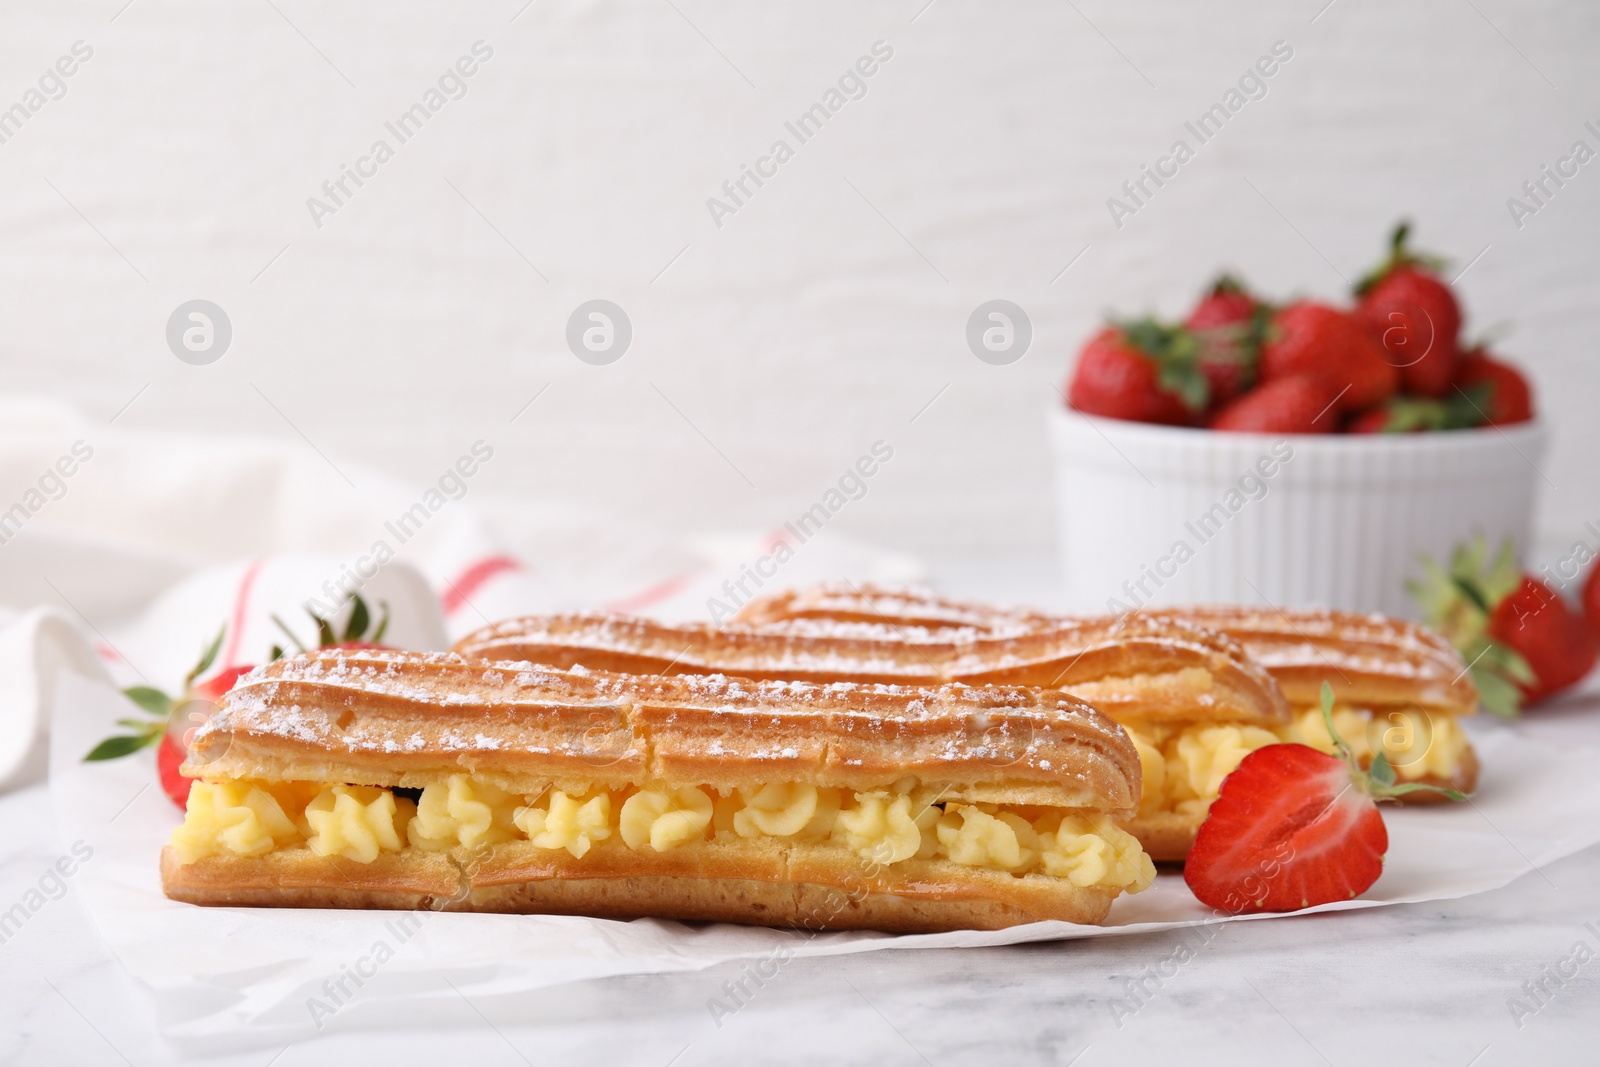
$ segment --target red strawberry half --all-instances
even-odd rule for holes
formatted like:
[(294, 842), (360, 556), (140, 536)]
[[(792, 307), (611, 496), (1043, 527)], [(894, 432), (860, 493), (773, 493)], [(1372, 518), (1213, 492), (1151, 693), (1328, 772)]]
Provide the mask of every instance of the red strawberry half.
[(1208, 388), (1197, 362), (1198, 343), (1190, 332), (1146, 319), (1104, 329), (1089, 340), (1082, 349), (1069, 386), (1068, 401), (1073, 408), (1087, 414), (1148, 423), (1187, 424), (1205, 407)]
[(1332, 756), (1300, 744), (1270, 745), (1250, 753), (1225, 780), (1185, 862), (1184, 879), (1201, 903), (1225, 912), (1288, 911), (1355, 898), (1372, 886), (1381, 874), (1389, 837), (1375, 801), (1427, 789), (1464, 800), (1459, 792), (1418, 785), (1394, 785), (1394, 771), (1381, 753), (1364, 772), (1332, 727), (1333, 690), (1324, 683), (1322, 695), (1324, 718), (1339, 753)]
[(1260, 372), (1264, 383), (1290, 377), (1309, 377), (1319, 381), (1336, 396), (1341, 413), (1359, 411), (1383, 402), (1397, 390), (1400, 373), (1389, 363), (1363, 326), (1350, 314), (1318, 302), (1302, 301), (1286, 306), (1272, 317), (1267, 341), (1261, 352)]
[(1404, 390), (1414, 395), (1438, 398), (1449, 392), (1456, 369), (1461, 312), (1452, 290), (1438, 275), (1443, 261), (1413, 252), (1407, 246), (1409, 224), (1402, 222), (1392, 234), (1390, 256), (1355, 288), (1360, 300), (1356, 314), (1386, 353), (1390, 363), (1400, 369)]

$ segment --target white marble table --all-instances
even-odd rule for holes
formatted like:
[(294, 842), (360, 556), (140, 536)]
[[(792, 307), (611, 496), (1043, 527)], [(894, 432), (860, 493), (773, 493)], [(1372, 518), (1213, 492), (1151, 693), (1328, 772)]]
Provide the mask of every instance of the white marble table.
[[(1225, 925), (1167, 978), (1156, 971), (1186, 935), (1170, 933), (983, 950), (905, 951), (792, 961), (733, 1016), (715, 1021), (707, 1004), (739, 970), (731, 966), (692, 974), (597, 980), (534, 993), (513, 1008), (479, 1009), (464, 1001), (445, 1004), (404, 1032), (331, 1029), (314, 1041), (203, 1062), (284, 1067), (318, 1064), (470, 1062), (475, 1067), (525, 1063), (678, 1064), (791, 1062), (955, 1065), (970, 1063), (1112, 1064), (1143, 1054), (1165, 1063), (1360, 1064), (1379, 1062), (1475, 1065), (1600, 1062), (1600, 847), (1530, 872), (1503, 890), (1454, 901)], [(179, 1054), (157, 1035), (144, 994), (110, 954), (69, 882), (65, 895), (39, 909), (0, 946), (0, 1064), (143, 1064), (175, 1062)], [(65, 847), (56, 839), (45, 788), (38, 784), (0, 799), (0, 910), (21, 899)], [(1589, 694), (1540, 712), (1521, 727), (1538, 738), (1600, 747), (1600, 689), (1591, 681)], [(1026, 576), (989, 568), (982, 581), (992, 595), (1042, 600), (1007, 582)], [(1131, 1016), (1112, 1007), (1139, 981), (1149, 993)], [(1597, 958), (1575, 968), (1567, 964), (1580, 941)], [(960, 592), (974, 576), (957, 571), (946, 583)], [(1534, 1010), (1515, 1018), (1513, 997)]]

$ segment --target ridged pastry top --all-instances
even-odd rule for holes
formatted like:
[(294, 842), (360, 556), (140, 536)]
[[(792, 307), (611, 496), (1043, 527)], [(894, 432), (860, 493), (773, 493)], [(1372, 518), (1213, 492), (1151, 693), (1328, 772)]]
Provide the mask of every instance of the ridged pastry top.
[[(1475, 713), (1479, 697), (1462, 657), (1443, 637), (1424, 627), (1388, 616), (1318, 610), (1205, 606), (1160, 609), (1157, 613), (1183, 624), (1214, 630), (1236, 641), (1253, 661), (1273, 675), (1290, 701), (1297, 706), (1315, 705), (1322, 681), (1329, 681), (1341, 700), (1368, 705), (1419, 706), (1452, 714)], [(947, 599), (925, 590), (825, 583), (752, 601), (738, 614), (741, 621), (774, 624), (804, 620), (851, 622), (870, 617), (885, 625), (915, 625), (960, 628), (967, 632), (1013, 635), (1058, 625), (1059, 619), (1039, 612)]]
[(734, 617), (736, 623), (763, 625), (806, 619), (921, 626), (928, 629), (966, 628), (998, 635), (1016, 635), (1059, 621), (1051, 616), (1027, 609), (992, 606), (984, 603), (948, 599), (918, 587), (892, 588), (877, 585), (827, 582), (759, 597), (745, 604)]
[(580, 665), (603, 670), (673, 674), (717, 673), (764, 680), (847, 681), (926, 685), (956, 682), (1038, 686), (1068, 690), (1125, 719), (1216, 718), (1261, 722), (1286, 722), (1290, 709), (1273, 679), (1248, 661), (1236, 644), (1212, 632), (1149, 616), (1057, 621), (1010, 636), (973, 628), (930, 628), (869, 622), (803, 619), (760, 626), (669, 625), (627, 616), (564, 615), (513, 619), (481, 629), (458, 642), (455, 651), (469, 658), (526, 660), (561, 667)]
[(184, 773), (194, 776), (420, 787), (465, 770), (521, 794), (539, 792), (551, 783), (575, 782), (612, 788), (651, 781), (728, 789), (788, 780), (867, 791), (913, 776), (952, 799), (1123, 812), (1133, 808), (1142, 789), (1137, 753), (1120, 727), (1088, 705), (1060, 692), (1028, 688), (747, 681), (719, 676), (649, 676), (465, 659), (455, 654), (323, 650), (267, 664), (241, 679), (194, 738)]
[(1388, 616), (1317, 610), (1280, 611), (1218, 606), (1183, 609), (1177, 617), (1224, 632), (1241, 644), (1253, 660), (1272, 673), (1293, 704), (1314, 705), (1322, 682), (1326, 679), (1342, 699), (1370, 704), (1411, 704), (1457, 714), (1472, 714), (1477, 710), (1478, 694), (1464, 659), (1444, 638), (1428, 628)]

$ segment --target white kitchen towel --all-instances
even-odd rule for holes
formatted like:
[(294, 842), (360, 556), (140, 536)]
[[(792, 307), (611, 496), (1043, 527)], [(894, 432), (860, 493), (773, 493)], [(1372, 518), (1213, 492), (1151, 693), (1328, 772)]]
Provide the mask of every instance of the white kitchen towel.
[(834, 577), (903, 582), (922, 577), (914, 562), (823, 529), (802, 544), (790, 531), (672, 536), (559, 502), (496, 498), (481, 491), (477, 480), (498, 460), (491, 445), (474, 441), (430, 484), (412, 484), (361, 464), (322, 454), (303, 442), (120, 427), (90, 422), (70, 408), (45, 400), (0, 395), (0, 683), (0, 789), (39, 776), (52, 677), (59, 664), (99, 658), (118, 685), (147, 684), (172, 692), (220, 626), (228, 626), (220, 665), (258, 661), (276, 644), (293, 647), (272, 616), (311, 638), (306, 606), (327, 614), (356, 589), (374, 604), (388, 600), (392, 620), (387, 641), (404, 647), (437, 648), (481, 625), (520, 613), (605, 609), (679, 618), (708, 618), (718, 603), (731, 610), (763, 588)]

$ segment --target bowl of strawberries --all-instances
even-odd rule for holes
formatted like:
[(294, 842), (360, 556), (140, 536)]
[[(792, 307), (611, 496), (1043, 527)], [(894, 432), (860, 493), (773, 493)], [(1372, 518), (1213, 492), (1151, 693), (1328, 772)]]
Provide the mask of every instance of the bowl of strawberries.
[(1419, 575), (1423, 557), (1446, 558), (1454, 545), (1473, 534), (1526, 549), (1546, 430), (1535, 417), (1532, 391), (1521, 371), (1485, 344), (1463, 342), (1461, 306), (1437, 259), (1412, 250), (1404, 222), (1394, 231), (1386, 258), (1356, 286), (1350, 306), (1301, 297), (1276, 304), (1227, 274), (1215, 280), (1181, 323), (1149, 317), (1112, 321), (1083, 344), (1052, 422), (1066, 596), (1073, 610), (1112, 611), (1202, 601), (1308, 606), (1414, 615), (1404, 584)]

